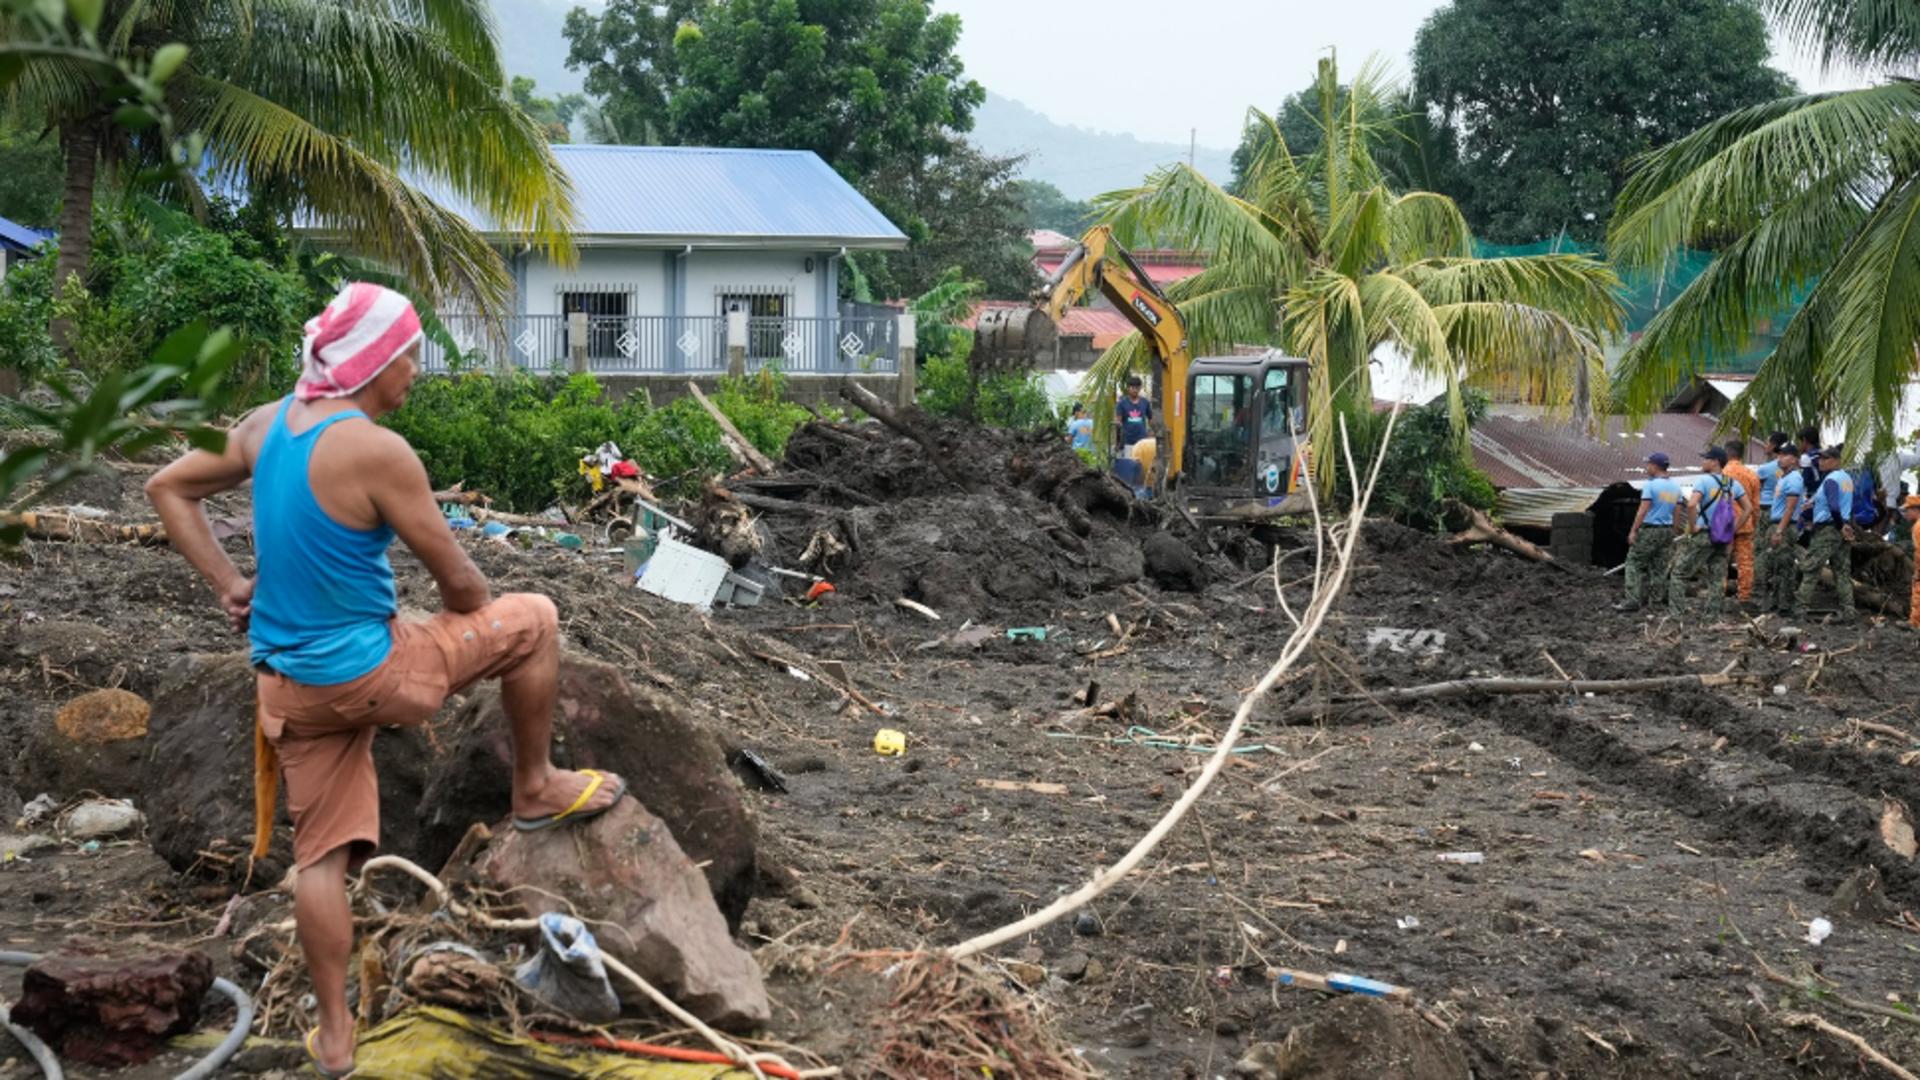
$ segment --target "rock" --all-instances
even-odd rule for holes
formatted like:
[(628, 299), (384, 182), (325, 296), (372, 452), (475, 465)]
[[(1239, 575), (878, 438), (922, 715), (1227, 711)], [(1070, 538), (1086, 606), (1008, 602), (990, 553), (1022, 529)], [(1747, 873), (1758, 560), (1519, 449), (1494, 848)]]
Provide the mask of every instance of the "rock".
[(1895, 907), (1886, 897), (1883, 879), (1877, 867), (1869, 865), (1857, 870), (1838, 887), (1831, 897), (1830, 913), (1838, 917), (1868, 921), (1876, 921), (1897, 915)]
[(66, 738), (81, 742), (99, 744), (143, 737), (147, 734), (151, 707), (140, 695), (119, 689), (102, 689), (80, 695), (61, 707), (56, 716), (56, 729)]
[(1067, 982), (1080, 982), (1088, 977), (1092, 964), (1091, 958), (1084, 952), (1074, 952), (1067, 955), (1055, 965), (1054, 973)]
[(151, 708), (142, 697), (127, 691), (107, 688), (78, 696), (59, 709), (51, 723), (38, 719), (29, 730), (27, 745), (19, 763), (21, 782), (31, 789), (50, 791), (64, 798), (90, 792), (119, 798), (139, 794), (149, 743), (147, 736)]
[(1254, 1044), (1234, 1067), (1232, 1075), (1243, 1080), (1340, 1080), (1355, 1076), (1391, 1076), (1405, 1080), (1466, 1080), (1471, 1075), (1463, 1045), (1457, 1037), (1431, 1027), (1411, 1009), (1370, 998), (1347, 997), (1314, 1004), (1308, 1014), (1313, 1018), (1292, 1028), (1283, 1042)]
[(1077, 935), (1085, 937), (1097, 937), (1103, 933), (1103, 928), (1098, 917), (1091, 912), (1083, 909), (1076, 916), (1072, 926), (1073, 932)]
[[(759, 969), (750, 954), (733, 942), (709, 886), (664, 823), (628, 796), (607, 812), (582, 824), (529, 833), (503, 827), (484, 856), (483, 874), (535, 916), (556, 910), (569, 911), (592, 927), (602, 949), (625, 963), (691, 1013), (715, 1026), (738, 1030), (757, 1028), (770, 1020), (770, 1005)], [(614, 980), (624, 1000), (635, 1002), (638, 992)]]
[(1204, 566), (1189, 546), (1166, 532), (1150, 535), (1142, 546), (1147, 575), (1162, 588), (1191, 592), (1197, 592), (1204, 588), (1206, 578)]
[(64, 1060), (109, 1068), (140, 1064), (158, 1054), (167, 1038), (193, 1030), (214, 975), (210, 959), (193, 951), (139, 950), (119, 946), (112, 957), (65, 953), (47, 955), (27, 969), (11, 1019), (38, 1034)]
[(74, 676), (83, 684), (97, 686), (118, 683), (127, 665), (125, 659), (129, 643), (117, 638), (113, 632), (91, 623), (54, 619), (20, 624), (14, 645), (18, 658), (28, 670), (56, 669)]
[(1030, 989), (1037, 988), (1045, 982), (1047, 971), (1041, 964), (1016, 960), (1008, 960), (1001, 963), (1010, 976), (1024, 987)]
[(145, 826), (146, 819), (128, 800), (98, 799), (84, 802), (61, 815), (58, 828), (67, 839), (80, 840), (114, 837), (136, 832)]
[(1115, 538), (1095, 543), (1089, 559), (1092, 586), (1097, 589), (1113, 589), (1140, 580), (1145, 571), (1144, 557), (1140, 549), (1126, 540)]
[[(246, 875), (253, 832), (253, 730), (255, 711), (255, 674), (245, 654), (189, 655), (169, 669), (154, 697), (146, 760), (137, 796), (153, 824), (148, 838), (156, 852), (177, 870), (197, 869), (237, 881)], [(383, 729), (375, 736), (374, 755), (379, 776), (383, 849), (417, 859), (420, 800), (431, 754), (425, 734), (418, 729)], [(271, 886), (291, 863), (290, 841), (283, 831), (268, 857), (254, 867), (251, 879), (257, 888)], [(239, 856), (231, 864), (203, 858), (203, 850)], [(286, 824), (283, 788), (279, 821)]]
[[(562, 768), (597, 768), (618, 773), (648, 810), (666, 823), (678, 845), (694, 862), (704, 864), (708, 884), (730, 927), (736, 927), (755, 891), (757, 828), (741, 798), (740, 785), (727, 767), (722, 743), (683, 706), (659, 694), (631, 685), (618, 668), (583, 658), (563, 656), (559, 678), (559, 714), (555, 721), (554, 759)], [(496, 687), (482, 688), (436, 736), (445, 751), (433, 764), (420, 815), (422, 865), (442, 866), (471, 823), (496, 821), (510, 813), (511, 756), (508, 725)]]
[(44, 851), (58, 849), (60, 843), (51, 837), (41, 833), (32, 833), (21, 835), (0, 835), (0, 864), (15, 858), (30, 857)]

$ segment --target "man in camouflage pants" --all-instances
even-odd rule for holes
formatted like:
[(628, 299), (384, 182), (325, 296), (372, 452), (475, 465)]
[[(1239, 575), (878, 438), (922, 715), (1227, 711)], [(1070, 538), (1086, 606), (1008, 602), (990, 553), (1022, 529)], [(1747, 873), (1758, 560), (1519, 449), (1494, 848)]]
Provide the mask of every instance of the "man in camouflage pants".
[(1846, 623), (1857, 620), (1851, 571), (1851, 543), (1855, 535), (1851, 520), (1853, 501), (1853, 478), (1840, 467), (1840, 450), (1831, 447), (1819, 450), (1820, 483), (1811, 498), (1812, 514), (1809, 544), (1800, 564), (1801, 578), (1792, 615), (1796, 619), (1804, 619), (1823, 568), (1831, 570), (1839, 608), (1838, 619)]
[(1668, 474), (1670, 459), (1664, 452), (1654, 452), (1647, 460), (1649, 478), (1642, 490), (1641, 503), (1629, 535), (1630, 551), (1626, 561), (1626, 599), (1613, 606), (1620, 611), (1630, 611), (1664, 603), (1666, 599), (1674, 513), (1681, 500), (1682, 489)]
[(1796, 524), (1805, 494), (1804, 482), (1798, 468), (1798, 453), (1791, 443), (1784, 442), (1776, 446), (1777, 482), (1768, 513), (1769, 520), (1755, 536), (1761, 553), (1760, 590), (1757, 597), (1762, 612), (1792, 613), (1799, 582), (1798, 561), (1800, 551), (1797, 542)]

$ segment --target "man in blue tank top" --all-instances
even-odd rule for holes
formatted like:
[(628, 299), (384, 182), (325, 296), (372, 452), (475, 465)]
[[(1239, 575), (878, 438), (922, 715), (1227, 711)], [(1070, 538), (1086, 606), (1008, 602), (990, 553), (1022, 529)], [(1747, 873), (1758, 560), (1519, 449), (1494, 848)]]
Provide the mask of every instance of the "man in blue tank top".
[[(549, 755), (558, 669), (557, 609), (546, 596), (517, 593), (496, 598), (439, 513), (425, 469), (402, 437), (372, 422), (403, 404), (415, 375), (421, 331), (418, 316), (404, 296), (378, 286), (353, 282), (306, 329), (302, 374), (293, 396), (250, 412), (230, 431), (224, 452), (192, 451), (155, 475), (146, 488), (172, 543), (206, 579), (237, 629), (248, 633), (260, 694), (256, 751), (279, 758), (294, 826), (295, 922), (314, 986), (319, 1024), (307, 1044), (321, 1075), (342, 1076), (352, 1069), (355, 1036), (344, 989), (354, 933), (344, 878), (379, 844), (378, 790), (371, 750), (374, 732), (380, 726), (425, 724), (454, 691), (496, 677), (511, 725), (514, 760), (511, 800), (514, 827), (529, 831), (585, 819), (612, 807), (624, 794), (624, 781), (611, 774), (557, 770)], [(253, 480), (255, 576), (249, 577), (233, 564), (211, 532), (202, 500)], [(399, 622), (387, 549), (396, 538), (404, 542), (437, 581), (444, 610), (425, 622)]]

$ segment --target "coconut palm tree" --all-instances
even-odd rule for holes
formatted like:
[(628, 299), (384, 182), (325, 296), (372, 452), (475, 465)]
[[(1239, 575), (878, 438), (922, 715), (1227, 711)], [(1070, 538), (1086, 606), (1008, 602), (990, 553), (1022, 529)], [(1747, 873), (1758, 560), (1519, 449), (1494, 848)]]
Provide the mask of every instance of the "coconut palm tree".
[[(1209, 252), (1208, 269), (1166, 289), (1184, 316), (1195, 355), (1219, 354), (1239, 345), (1268, 345), (1311, 361), (1309, 439), (1329, 447), (1337, 416), (1371, 409), (1370, 359), (1387, 345), (1445, 385), (1462, 448), (1466, 432), (1462, 386), (1475, 383), (1588, 414), (1605, 371), (1600, 342), (1620, 326), (1616, 275), (1605, 265), (1580, 254), (1474, 259), (1469, 228), (1452, 199), (1426, 191), (1395, 192), (1384, 179), (1375, 151), (1398, 134), (1391, 87), (1378, 66), (1369, 63), (1343, 93), (1333, 58), (1320, 61), (1316, 89), (1320, 146), (1304, 159), (1291, 155), (1272, 118), (1255, 110), (1252, 121), (1270, 129), (1236, 197), (1184, 164), (1156, 171), (1141, 187), (1099, 199), (1103, 216), (1125, 240), (1149, 237)], [(1148, 348), (1136, 333), (1107, 349), (1088, 375), (1087, 397), (1107, 401), (1128, 374), (1146, 368)]]
[[(1650, 322), (1615, 374), (1615, 387), (1626, 407), (1636, 414), (1650, 411), (1716, 352), (1740, 350), (1759, 321), (1778, 317), (1805, 298), (1722, 425), (1729, 430), (1788, 428), (1817, 419), (1844, 423), (1850, 444), (1878, 452), (1895, 442), (1894, 411), (1902, 389), (1915, 378), (1920, 337), (1920, 83), (1897, 77), (1866, 89), (1793, 96), (1740, 110), (1640, 159), (1619, 198), (1609, 237), (1610, 254), (1623, 266), (1658, 268), (1684, 246), (1716, 249), (1716, 261)], [(1920, 4), (1864, 4), (1838, 0), (1770, 0), (1762, 5), (1786, 34), (1830, 63), (1910, 70), (1920, 67)]]
[[(502, 310), (513, 286), (503, 261), (452, 204), (497, 227), (564, 250), (572, 211), (570, 189), (538, 126), (508, 98), (488, 4), (477, 0), (107, 0), (98, 35), (115, 55), (148, 56), (172, 72), (165, 82), (166, 101), (180, 130), (196, 132), (199, 185), (271, 200), (322, 234), (401, 273), (428, 297), (465, 299), (487, 310)], [(136, 186), (172, 147), (118, 124), (101, 104), (101, 68), (59, 55), (30, 57), (6, 91), (4, 105), (15, 117), (58, 130), (67, 166), (56, 270), (59, 288), (87, 269), (95, 188), (105, 174)], [(0, 38), (16, 31), (10, 17), (0, 14)]]

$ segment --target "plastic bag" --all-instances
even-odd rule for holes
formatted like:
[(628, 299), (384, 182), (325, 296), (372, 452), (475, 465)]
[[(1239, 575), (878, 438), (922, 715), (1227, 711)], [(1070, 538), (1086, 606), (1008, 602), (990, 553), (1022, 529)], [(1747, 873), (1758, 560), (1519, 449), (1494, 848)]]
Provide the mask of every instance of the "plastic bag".
[(595, 939), (582, 921), (561, 913), (548, 913), (540, 918), (541, 945), (539, 951), (515, 972), (515, 980), (538, 1000), (561, 1013), (589, 1023), (606, 1023), (620, 1016), (620, 1000), (611, 985)]

